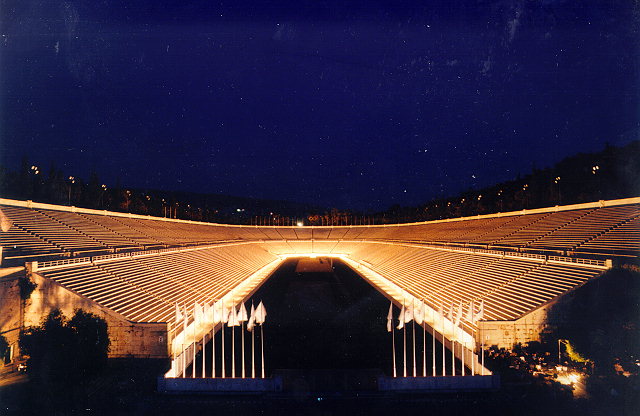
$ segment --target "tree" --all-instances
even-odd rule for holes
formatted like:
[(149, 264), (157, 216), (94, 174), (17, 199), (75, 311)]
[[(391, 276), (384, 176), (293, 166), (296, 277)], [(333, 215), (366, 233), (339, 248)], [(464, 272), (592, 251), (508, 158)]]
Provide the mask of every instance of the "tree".
[(32, 380), (46, 383), (49, 378), (55, 380), (66, 373), (72, 361), (71, 354), (73, 334), (71, 329), (66, 326), (66, 320), (61, 311), (56, 309), (44, 318), (40, 326), (26, 328), (20, 335), (20, 345), (22, 353), (28, 357), (27, 364)]
[(0, 334), (0, 363), (5, 362), (6, 362), (6, 356), (9, 350), (9, 346), (8, 342), (4, 336)]
[(21, 302), (20, 303), (21, 308), (20, 323), (21, 328), (23, 325), (24, 312), (26, 305), (27, 300), (29, 299), (33, 291), (37, 288), (37, 284), (32, 281), (28, 276), (24, 275), (18, 279), (18, 284), (20, 295)]
[(640, 272), (637, 266), (628, 265), (612, 269), (599, 278), (579, 288), (564, 300), (554, 305), (549, 312), (550, 323), (555, 323), (555, 330), (548, 334), (547, 342), (553, 342), (558, 339), (569, 339), (571, 347), (570, 352), (575, 357), (593, 360), (598, 368), (608, 370), (615, 359), (630, 360), (640, 348)]
[(24, 302), (29, 299), (33, 291), (37, 288), (37, 284), (33, 282), (28, 276), (23, 276), (19, 278), (18, 284), (20, 293), (20, 299)]
[(26, 328), (20, 337), (20, 345), (23, 353), (29, 357), (27, 363), (30, 373), (37, 377), (45, 375), (44, 369), (48, 375), (53, 376), (57, 374), (73, 378), (93, 375), (102, 369), (105, 364), (109, 347), (108, 328), (106, 320), (77, 308), (71, 320), (67, 320), (60, 310), (56, 309), (44, 318), (40, 326)]
[(40, 394), (42, 401), (41, 406), (65, 407), (78, 400), (83, 391), (83, 380), (100, 372), (106, 364), (109, 343), (107, 323), (101, 318), (93, 314), (78, 309), (68, 322), (60, 310), (56, 309), (44, 318), (40, 326), (28, 327), (20, 335), (20, 346), (23, 354), (27, 356), (27, 366), (33, 389)]
[(110, 341), (108, 337), (108, 327), (105, 320), (95, 315), (78, 309), (67, 325), (74, 333), (74, 351), (76, 355), (74, 362), (77, 374), (83, 376), (89, 376), (97, 374), (106, 364)]

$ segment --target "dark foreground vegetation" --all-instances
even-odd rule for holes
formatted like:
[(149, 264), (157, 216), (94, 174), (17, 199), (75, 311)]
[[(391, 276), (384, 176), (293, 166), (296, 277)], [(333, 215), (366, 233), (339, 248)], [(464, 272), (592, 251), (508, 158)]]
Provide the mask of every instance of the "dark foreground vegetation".
[(110, 342), (107, 331), (107, 324), (102, 318), (78, 309), (71, 318), (67, 319), (60, 310), (54, 310), (42, 320), (41, 325), (26, 328), (21, 332), (19, 341), (22, 355), (26, 360), (29, 381), (25, 386), (25, 400), (19, 404), (22, 409), (37, 411), (68, 409), (72, 404), (84, 406), (87, 402), (86, 391), (86, 382), (101, 374), (107, 366), (107, 357)]
[(145, 189), (133, 189), (121, 184), (104, 184), (96, 172), (88, 178), (73, 176), (51, 165), (47, 170), (34, 161), (24, 158), (19, 169), (15, 171), (0, 167), (0, 196), (8, 198), (156, 216), (211, 222), (242, 224), (295, 225), (300, 221), (305, 225), (329, 225), (374, 224), (422, 221), (501, 212), (638, 196), (640, 192), (640, 163), (640, 141), (636, 140), (622, 147), (606, 146), (604, 150), (594, 153), (583, 153), (564, 159), (552, 167), (541, 169), (534, 168), (532, 172), (509, 181), (480, 189), (471, 189), (456, 195), (445, 195), (415, 207), (394, 206), (385, 211), (376, 213), (362, 213), (340, 207), (329, 209), (291, 202), (262, 200), (232, 196)]

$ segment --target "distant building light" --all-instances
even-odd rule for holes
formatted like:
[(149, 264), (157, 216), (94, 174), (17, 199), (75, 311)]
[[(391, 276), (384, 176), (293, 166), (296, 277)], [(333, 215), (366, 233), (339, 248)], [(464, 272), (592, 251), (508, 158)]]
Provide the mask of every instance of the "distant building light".
[(297, 224), (298, 227), (302, 227), (303, 226), (303, 222), (302, 221), (298, 221)]

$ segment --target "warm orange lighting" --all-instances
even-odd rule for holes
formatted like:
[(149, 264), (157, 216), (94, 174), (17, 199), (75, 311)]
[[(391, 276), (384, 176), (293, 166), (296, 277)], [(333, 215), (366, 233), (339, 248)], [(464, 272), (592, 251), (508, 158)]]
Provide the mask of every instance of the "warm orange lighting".
[(573, 372), (571, 373), (558, 374), (558, 376), (556, 380), (560, 383), (564, 385), (572, 385), (580, 381), (581, 377), (582, 376), (578, 373)]

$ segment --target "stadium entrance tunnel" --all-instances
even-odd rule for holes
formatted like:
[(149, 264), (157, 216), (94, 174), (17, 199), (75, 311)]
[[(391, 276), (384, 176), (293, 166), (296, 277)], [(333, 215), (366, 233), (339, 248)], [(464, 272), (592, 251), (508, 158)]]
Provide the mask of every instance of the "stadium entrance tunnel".
[[(325, 391), (330, 390), (376, 390), (379, 377), (392, 377), (394, 364), (392, 336), (386, 329), (390, 300), (339, 258), (314, 257), (286, 258), (275, 272), (244, 302), (248, 310), (262, 302), (267, 308), (267, 318), (262, 328), (255, 327), (253, 333), (244, 331), (244, 373), (243, 368), (241, 330), (227, 327), (223, 330), (218, 330), (215, 336), (216, 378), (222, 378), (222, 350), (224, 330), (225, 363), (225, 378), (230, 378), (235, 367), (235, 378), (260, 378), (262, 365), (261, 347), (264, 340), (265, 377), (281, 379), (283, 390)], [(395, 358), (398, 375), (402, 377), (405, 362), (408, 376), (433, 375), (433, 342), (430, 332), (415, 324), (415, 365), (414, 360), (414, 326), (408, 322), (406, 332), (395, 329)], [(186, 368), (185, 377), (212, 378), (214, 346), (209, 338), (203, 348), (199, 346), (195, 361), (195, 370), (191, 364)], [(436, 340), (435, 372), (438, 376), (442, 375), (442, 344)], [(451, 353), (446, 349), (444, 374), (452, 375)], [(462, 362), (455, 359), (456, 374), (461, 375)], [(399, 309), (394, 307), (393, 325), (397, 326)], [(404, 343), (403, 336), (406, 336), (406, 359), (403, 350)]]

